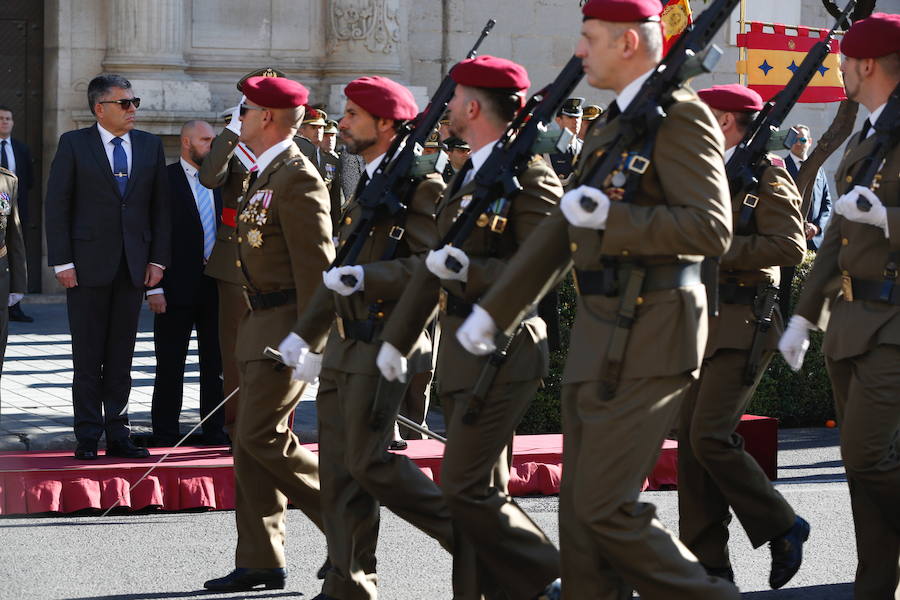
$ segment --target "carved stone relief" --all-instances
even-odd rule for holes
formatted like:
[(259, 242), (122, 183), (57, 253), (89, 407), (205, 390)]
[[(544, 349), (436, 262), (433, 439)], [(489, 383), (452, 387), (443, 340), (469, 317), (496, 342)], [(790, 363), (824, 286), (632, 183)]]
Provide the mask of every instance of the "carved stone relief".
[(397, 52), (397, 47), (400, 42), (399, 0), (332, 0), (329, 16), (331, 33), (329, 46), (332, 51), (338, 46), (350, 42), (359, 42), (372, 53), (393, 54)]

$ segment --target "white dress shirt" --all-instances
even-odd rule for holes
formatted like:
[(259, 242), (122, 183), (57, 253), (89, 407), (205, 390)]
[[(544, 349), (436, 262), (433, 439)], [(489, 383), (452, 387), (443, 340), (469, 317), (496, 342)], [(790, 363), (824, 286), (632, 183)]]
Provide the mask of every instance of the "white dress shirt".
[(12, 140), (11, 136), (6, 138), (0, 138), (0, 141), (5, 141), (7, 142), (4, 149), (6, 154), (7, 158), (8, 169), (14, 173), (16, 173), (16, 165), (15, 158), (12, 146)]
[(260, 174), (268, 167), (272, 160), (293, 144), (293, 139), (287, 139), (277, 143), (265, 151), (257, 158), (256, 163), (258, 171)]
[(868, 120), (872, 126), (868, 130), (866, 137), (867, 138), (874, 133), (874, 125), (877, 121), (884, 109), (887, 103), (884, 103), (869, 114)]
[(468, 184), (474, 177), (478, 171), (490, 155), (494, 147), (498, 140), (494, 140), (489, 143), (474, 151), (470, 154), (469, 161), (471, 159), (472, 167), (465, 175), (461, 187)]
[(624, 111), (634, 99), (645, 81), (646, 81), (655, 70), (654, 68), (639, 76), (625, 87), (617, 97), (615, 101), (618, 106), (620, 111)]

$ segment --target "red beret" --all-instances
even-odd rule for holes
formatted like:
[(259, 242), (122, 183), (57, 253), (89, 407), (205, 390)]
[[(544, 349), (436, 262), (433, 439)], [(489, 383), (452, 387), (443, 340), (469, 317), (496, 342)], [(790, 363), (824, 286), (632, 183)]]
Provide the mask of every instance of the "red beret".
[(626, 22), (659, 21), (662, 8), (661, 0), (590, 0), (583, 6), (582, 11), (585, 19), (593, 18), (609, 22)]
[(753, 112), (761, 110), (764, 105), (763, 99), (756, 91), (739, 84), (716, 85), (698, 92), (699, 98), (710, 107), (719, 110), (729, 112)]
[(859, 59), (872, 58), (877, 58), (900, 51), (900, 14), (873, 13), (871, 16), (854, 22), (843, 38), (841, 44), (841, 52), (848, 57)]
[(408, 120), (413, 118), (418, 114), (419, 110), (412, 93), (404, 86), (388, 78), (378, 76), (362, 77), (350, 82), (344, 89), (345, 96), (376, 117), (398, 120)]
[(309, 94), (307, 89), (298, 82), (282, 77), (274, 77), (258, 76), (247, 79), (243, 84), (242, 90), (247, 99), (260, 106), (277, 109), (298, 107), (307, 104)]
[(451, 71), (451, 77), (457, 84), (474, 87), (487, 88), (510, 89), (522, 93), (526, 92), (530, 85), (528, 74), (524, 67), (509, 60), (488, 55), (482, 55), (477, 57), (460, 61)]

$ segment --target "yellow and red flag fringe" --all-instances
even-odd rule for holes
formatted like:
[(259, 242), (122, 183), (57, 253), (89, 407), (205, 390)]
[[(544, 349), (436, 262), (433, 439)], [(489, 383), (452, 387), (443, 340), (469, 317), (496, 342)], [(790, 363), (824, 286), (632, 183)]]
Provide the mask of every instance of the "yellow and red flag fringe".
[(660, 14), (661, 21), (663, 25), (664, 43), (663, 50), (664, 57), (679, 38), (683, 32), (692, 22), (692, 15), (690, 7), (689, 0), (668, 0)]
[[(747, 49), (747, 60), (737, 62), (737, 72), (746, 74), (748, 86), (759, 93), (766, 102), (786, 85), (811, 48), (827, 34), (827, 30), (803, 27), (791, 27), (779, 24), (770, 25), (751, 21), (748, 33), (737, 35), (737, 45)], [(799, 99), (803, 103), (819, 103), (840, 101), (846, 99), (840, 68), (840, 58), (839, 41), (833, 40), (830, 46), (830, 52)], [(786, 30), (796, 31), (798, 35), (787, 35)]]

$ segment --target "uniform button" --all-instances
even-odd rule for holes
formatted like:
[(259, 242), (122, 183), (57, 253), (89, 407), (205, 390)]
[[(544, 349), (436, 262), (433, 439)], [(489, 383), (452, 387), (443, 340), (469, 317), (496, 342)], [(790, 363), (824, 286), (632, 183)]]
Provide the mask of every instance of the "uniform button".
[(348, 225), (352, 223), (352, 218), (348, 216), (348, 217), (345, 218), (344, 223)]
[(641, 296), (637, 297), (635, 301), (636, 305), (642, 305), (644, 301), (643, 297), (639, 297)]
[(378, 312), (376, 316), (380, 319), (384, 318), (385, 314), (384, 312)]
[(842, 242), (841, 240), (842, 245), (847, 246), (849, 243), (849, 239), (845, 237), (846, 238), (842, 238)]
[(236, 263), (236, 267), (240, 268), (242, 265), (241, 261), (240, 260), (236, 260), (235, 265)]
[(842, 273), (843, 276), (849, 276), (849, 271), (847, 270), (843, 270)]
[(851, 175), (847, 175), (844, 180), (848, 183), (852, 183), (853, 182), (853, 178)]
[(629, 251), (627, 250), (623, 250), (621, 254), (624, 256), (628, 256), (629, 255)]
[(240, 235), (237, 239), (238, 244), (239, 243), (242, 243), (242, 238)]
[(577, 243), (573, 242), (571, 242), (570, 245), (570, 251), (573, 253), (577, 251), (578, 247)]

